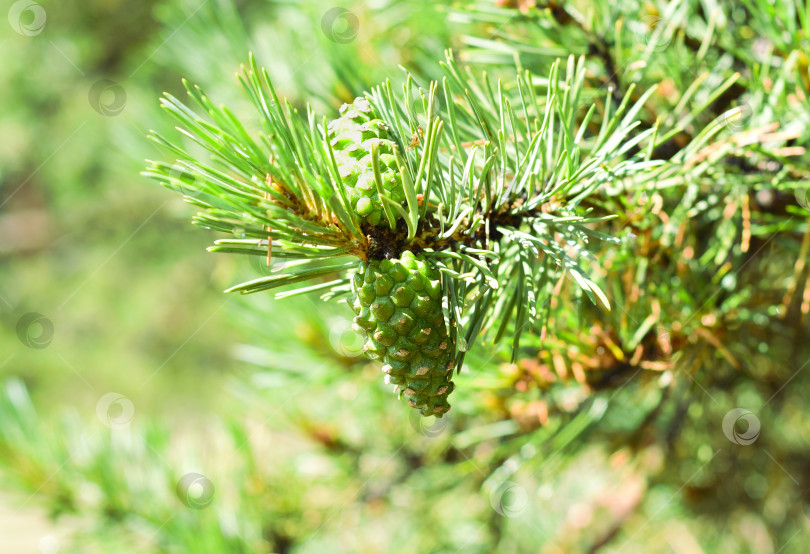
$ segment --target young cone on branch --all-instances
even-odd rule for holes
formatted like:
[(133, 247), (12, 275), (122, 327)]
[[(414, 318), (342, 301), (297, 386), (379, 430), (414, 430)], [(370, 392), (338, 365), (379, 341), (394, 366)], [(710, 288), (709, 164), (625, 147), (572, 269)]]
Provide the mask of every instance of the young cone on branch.
[(385, 382), (401, 387), (411, 406), (420, 410), (423, 415), (442, 415), (450, 409), (447, 398), (454, 388), (451, 378), (454, 366), (455, 346), (449, 338), (442, 311), (442, 293), (438, 272), (422, 257), (405, 250), (399, 260), (371, 261), (362, 265), (352, 282), (354, 297), (352, 306), (356, 314), (354, 329), (367, 338), (363, 350), (371, 357), (384, 361)]
[[(424, 415), (435, 415), (440, 417), (450, 409), (447, 399), (454, 386), (451, 380), (455, 350), (448, 337), (441, 306), (441, 287), (439, 273), (421, 256), (417, 258), (411, 251), (404, 251), (399, 260), (382, 259), (363, 262), (352, 280), (353, 299), (350, 303), (356, 314), (354, 327), (366, 340), (364, 351), (370, 358), (383, 360), (386, 384), (393, 384), (407, 396), (410, 404)], [(340, 175), (352, 207), (363, 222), (372, 226), (384, 224), (382, 202), (377, 188), (373, 165), (372, 148), (378, 147), (383, 192), (398, 204), (404, 202), (405, 195), (399, 176), (393, 141), (387, 139), (387, 125), (376, 117), (367, 99), (357, 98), (354, 102), (341, 106), (341, 116), (327, 125)]]
[[(199, 208), (194, 223), (231, 236), (217, 240), (210, 251), (285, 259), (284, 268), (228, 289), (247, 294), (285, 287), (279, 297), (321, 291), (323, 300), (347, 299), (355, 313), (355, 329), (364, 337), (366, 355), (382, 361), (387, 383), (394, 385), (421, 414), (441, 416), (449, 410), (453, 368), (459, 367), (479, 335), (486, 335), (495, 343), (510, 336), (513, 361), (523, 333), (545, 326), (557, 284), (571, 278), (581, 295), (610, 309), (608, 299), (592, 278), (597, 241), (618, 244), (618, 239), (598, 230), (598, 225), (614, 217), (584, 203), (592, 194), (621, 180), (639, 187), (656, 182), (671, 169), (663, 162), (649, 159), (658, 128), (633, 135), (636, 115), (654, 90), (614, 107), (607, 92), (603, 120), (596, 126), (577, 122), (578, 102), (585, 97), (585, 59), (569, 58), (565, 71), (555, 62), (543, 84), (534, 85), (531, 74), (516, 72), (514, 86), (498, 84), (496, 96), (484, 76), (477, 82), (448, 53), (442, 82), (434, 81), (424, 90), (409, 75), (398, 98), (389, 81), (340, 109), (340, 117), (321, 123), (309, 107), (305, 116), (278, 98), (266, 71), (258, 69), (253, 57), (240, 79), (261, 118), (261, 140), (257, 142), (227, 108), (216, 106), (200, 89), (187, 84), (187, 91), (207, 115), (198, 115), (169, 94), (162, 103), (183, 125), (182, 132), (210, 153), (211, 162), (156, 134), (154, 140), (177, 156), (175, 163), (153, 162), (146, 174), (187, 195), (187, 200)], [(586, 121), (595, 116), (595, 105), (589, 106)], [(186, 194), (193, 182), (195, 195)], [(637, 154), (621, 157), (632, 148)]]
[(342, 181), (346, 185), (351, 206), (363, 222), (373, 225), (384, 223), (382, 201), (377, 190), (373, 165), (372, 147), (378, 145), (380, 168), (384, 193), (397, 203), (401, 203), (406, 199), (399, 178), (395, 154), (395, 143), (388, 138), (388, 126), (375, 116), (367, 99), (358, 98), (352, 103), (343, 105), (340, 111), (341, 117), (330, 122), (328, 126), (332, 146)]

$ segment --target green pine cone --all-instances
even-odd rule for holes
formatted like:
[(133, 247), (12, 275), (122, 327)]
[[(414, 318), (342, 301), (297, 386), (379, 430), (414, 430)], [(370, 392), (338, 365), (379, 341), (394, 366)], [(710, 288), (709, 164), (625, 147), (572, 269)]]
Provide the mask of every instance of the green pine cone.
[(386, 383), (394, 384), (401, 388), (412, 407), (419, 409), (422, 415), (435, 415), (439, 418), (451, 408), (446, 399), (455, 387), (451, 380), (454, 364), (455, 346), (449, 338), (442, 311), (442, 292), (437, 270), (429, 265), (422, 256), (405, 251), (399, 260), (374, 260), (363, 264), (353, 279), (354, 298), (352, 305), (355, 312), (354, 329), (367, 339), (363, 349), (369, 357), (382, 360)]
[(399, 204), (405, 201), (405, 194), (402, 187), (395, 154), (395, 142), (389, 139), (388, 128), (384, 121), (376, 118), (368, 101), (363, 98), (358, 98), (351, 104), (344, 104), (340, 109), (341, 117), (330, 122), (328, 126), (329, 135), (340, 175), (347, 190), (350, 202), (355, 212), (363, 222), (373, 225), (385, 223), (382, 202), (377, 191), (374, 174), (371, 151), (374, 144), (378, 144), (381, 176), (384, 194)]

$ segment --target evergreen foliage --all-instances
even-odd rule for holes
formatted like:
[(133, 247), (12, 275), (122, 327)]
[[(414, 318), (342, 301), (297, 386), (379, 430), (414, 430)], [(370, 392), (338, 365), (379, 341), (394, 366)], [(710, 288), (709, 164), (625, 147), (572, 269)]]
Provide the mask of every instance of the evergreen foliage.
[[(160, 104), (169, 117), (151, 116), (162, 161), (152, 161), (145, 174), (184, 196), (197, 212), (192, 222), (210, 231), (218, 261), (218, 282), (232, 278), (229, 292), (261, 293), (234, 300), (229, 313), (245, 340), (231, 353), (240, 366), (228, 380), (227, 404), (212, 406), (198, 437), (177, 441), (177, 422), (147, 415), (125, 430), (94, 429), (73, 412), (49, 421), (22, 380), (6, 379), (0, 396), (0, 473), (5, 483), (45, 499), (53, 514), (81, 514), (91, 522), (75, 540), (114, 550), (273, 552), (373, 551), (574, 552), (619, 551), (802, 552), (808, 520), (806, 403), (810, 301), (810, 61), (810, 6), (803, 0), (784, 2), (707, 0), (583, 2), (479, 0), (443, 5), (384, 2), (354, 9), (364, 33), (340, 46), (321, 35), (321, 3), (273, 4), (273, 37), (287, 37), (295, 55), (268, 57), (261, 2), (220, 2), (203, 9), (167, 48), (182, 70), (214, 93), (185, 82), (189, 102), (167, 93)], [(188, 468), (205, 472), (218, 488), (212, 505), (196, 511), (174, 489)], [(249, 49), (256, 51), (238, 75), (242, 98), (218, 79)], [(375, 378), (381, 370), (416, 409), (405, 414)], [(198, 63), (200, 51), (232, 49), (210, 65)], [(401, 5), (426, 11), (403, 22)], [(297, 73), (297, 62), (310, 56), (317, 67)], [(301, 39), (307, 23), (318, 37)], [(393, 64), (383, 60), (404, 43)], [(164, 130), (171, 118), (180, 132)]]

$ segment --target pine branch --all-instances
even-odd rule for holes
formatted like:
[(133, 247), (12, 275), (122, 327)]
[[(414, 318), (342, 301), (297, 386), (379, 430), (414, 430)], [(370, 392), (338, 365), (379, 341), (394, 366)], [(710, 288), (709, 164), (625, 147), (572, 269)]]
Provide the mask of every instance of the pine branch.
[[(369, 98), (394, 139), (404, 201), (402, 205), (381, 194), (387, 226), (361, 223), (348, 200), (327, 127), (309, 109), (305, 120), (279, 100), (266, 73), (258, 69), (253, 59), (239, 79), (261, 117), (263, 132), (257, 141), (226, 108), (216, 107), (199, 88), (186, 85), (190, 95), (207, 114), (205, 119), (169, 96), (162, 105), (185, 126), (181, 132), (211, 153), (212, 164), (202, 162), (181, 147), (157, 135), (154, 139), (179, 157), (175, 164), (154, 162), (146, 174), (179, 191), (202, 210), (193, 222), (210, 229), (232, 233), (238, 238), (218, 240), (210, 250), (299, 260), (278, 273), (233, 287), (230, 291), (255, 292), (348, 272), (351, 261), (322, 265), (322, 260), (352, 256), (365, 260), (397, 257), (407, 250), (430, 256), (444, 276), (448, 320), (461, 340), (459, 348), (463, 353), (481, 332), (491, 331), (498, 340), (512, 324), (515, 351), (522, 332), (544, 322), (543, 312), (537, 309), (549, 299), (550, 285), (566, 274), (593, 302), (610, 303), (591, 277), (589, 239), (616, 240), (592, 229), (612, 214), (589, 215), (582, 202), (616, 180), (646, 181), (660, 163), (625, 156), (629, 149), (653, 138), (650, 130), (627, 140), (636, 125), (635, 117), (651, 90), (631, 104), (626, 99), (602, 120), (595, 135), (588, 128), (595, 115), (594, 105), (582, 116), (585, 62), (570, 57), (564, 71), (557, 63), (542, 81), (527, 72), (518, 73), (513, 83), (493, 83), (486, 74), (479, 80), (448, 53), (443, 80), (421, 88), (410, 74), (397, 96), (390, 81), (372, 90)], [(328, 296), (346, 283), (345, 276), (324, 287)], [(378, 193), (382, 188), (378, 165), (372, 174)], [(189, 195), (189, 180), (196, 187)], [(604, 106), (612, 106), (610, 93)]]

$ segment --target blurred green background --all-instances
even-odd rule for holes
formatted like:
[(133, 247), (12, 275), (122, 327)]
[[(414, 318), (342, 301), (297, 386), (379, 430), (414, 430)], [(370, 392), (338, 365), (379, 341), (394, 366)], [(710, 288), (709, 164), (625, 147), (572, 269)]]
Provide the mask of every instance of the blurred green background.
[[(176, 195), (139, 176), (146, 159), (165, 158), (145, 137), (151, 128), (170, 135), (171, 120), (159, 111), (158, 98), (165, 90), (183, 98), (182, 77), (202, 85), (211, 97), (249, 115), (234, 75), (251, 50), (270, 71), (279, 93), (298, 107), (308, 102), (326, 115), (384, 78), (401, 79), (399, 64), (433, 77), (444, 48), (471, 46), (458, 29), (470, 22), (441, 2), (370, 0), (329, 5), (313, 1), (212, 0), (43, 2), (5, 2), (9, 23), (0, 25), (0, 299), (0, 552), (582, 552), (804, 552), (808, 533), (806, 375), (793, 373), (808, 358), (805, 321), (791, 340), (775, 339), (754, 370), (735, 372), (711, 357), (705, 364), (719, 371), (668, 388), (667, 373), (652, 371), (600, 396), (578, 382), (559, 383), (545, 389), (520, 387), (537, 365), (510, 366), (508, 350), (483, 345), (470, 354), (466, 365), (484, 370), (460, 375), (451, 416), (439, 422), (419, 420), (383, 386), (377, 366), (359, 357), (346, 308), (305, 297), (275, 302), (266, 296), (228, 297), (221, 290), (267, 269), (240, 259), (205, 253), (213, 237), (188, 224), (192, 210)], [(771, 404), (762, 414), (763, 448), (747, 450), (726, 440), (720, 422), (737, 405), (756, 410)], [(649, 4), (633, 3), (639, 18), (656, 12)], [(479, 26), (483, 37), (499, 34), (498, 24)], [(477, 2), (480, 9), (498, 13), (497, 2)], [(538, 413), (547, 397), (552, 417)], [(539, 55), (566, 55), (547, 46)], [(791, 386), (770, 403), (790, 378)]]

